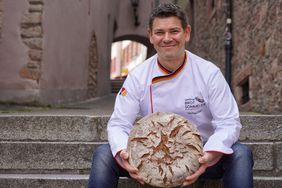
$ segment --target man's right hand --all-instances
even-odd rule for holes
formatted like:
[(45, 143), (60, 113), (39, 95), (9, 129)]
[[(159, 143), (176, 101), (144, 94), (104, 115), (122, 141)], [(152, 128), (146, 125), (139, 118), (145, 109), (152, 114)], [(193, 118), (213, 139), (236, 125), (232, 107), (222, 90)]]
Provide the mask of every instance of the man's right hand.
[(121, 167), (128, 171), (129, 175), (143, 185), (144, 184), (144, 180), (140, 177), (138, 169), (129, 164), (128, 159), (129, 161), (129, 155), (127, 151), (126, 150), (122, 150), (118, 152), (115, 157), (116, 160)]

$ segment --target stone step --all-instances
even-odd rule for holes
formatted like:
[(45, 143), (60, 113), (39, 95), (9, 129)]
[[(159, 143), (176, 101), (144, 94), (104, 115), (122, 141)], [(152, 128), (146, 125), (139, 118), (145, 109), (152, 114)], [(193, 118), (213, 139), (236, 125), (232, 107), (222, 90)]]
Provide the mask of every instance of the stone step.
[[(105, 142), (107, 137), (106, 130), (106, 126), (109, 116), (69, 115), (0, 115), (0, 173), (5, 174), (7, 173), (34, 174), (40, 173), (61, 174), (65, 173), (76, 176), (76, 174), (88, 174), (90, 169), (92, 153), (98, 145)], [(254, 187), (275, 187), (277, 182), (281, 183), (282, 171), (282, 129), (282, 115), (242, 115), (241, 119), (243, 126), (241, 133), (240, 140), (250, 146), (254, 154), (254, 171), (255, 175), (261, 177), (255, 181), (257, 186)], [(38, 186), (33, 187), (76, 187), (85, 186), (85, 180), (77, 179), (54, 180), (50, 179), (38, 178), (36, 180), (19, 178), (14, 181), (20, 183), (14, 186), (27, 184), (39, 185), (38, 183), (46, 183), (46, 185)], [(138, 185), (132, 181), (125, 180), (121, 182), (120, 188), (138, 187)], [(9, 187), (6, 182), (13, 181), (10, 179), (0, 179), (0, 187)], [(210, 184), (206, 182), (201, 187)], [(216, 180), (211, 187), (218, 183)], [(13, 182), (10, 187), (14, 185)]]
[[(72, 174), (13, 174), (0, 174), (0, 188), (60, 188), (85, 188), (87, 184), (88, 179), (88, 175)], [(282, 183), (282, 177), (262, 177), (254, 176), (254, 188), (280, 188)], [(206, 181), (199, 181), (192, 185), (187, 187), (192, 188), (222, 188), (222, 183), (218, 180), (210, 180)], [(118, 188), (154, 188), (151, 186), (145, 185), (143, 186), (133, 180), (126, 178), (121, 178), (119, 182)]]
[(102, 143), (92, 142), (5, 142), (1, 141), (0, 144), (0, 173), (7, 172), (35, 173), (50, 172), (50, 171), (57, 172), (72, 172), (88, 173), (90, 169), (91, 165), (92, 157), (93, 152), (97, 146)]
[[(85, 115), (83, 116), (67, 115), (0, 115), (0, 141), (84, 141), (88, 142), (101, 141), (106, 141), (107, 137), (106, 126), (109, 116), (89, 116)], [(241, 133), (240, 140), (249, 142), (256, 141), (264, 141), (271, 142), (282, 141), (282, 115), (241, 115), (241, 121), (243, 125)]]
[[(282, 181), (282, 177), (265, 177), (255, 176), (254, 179), (254, 188), (281, 188)], [(193, 184), (194, 185), (187, 186), (187, 188), (223, 188), (223, 185), (221, 181), (219, 180), (200, 180)], [(119, 188), (157, 188), (155, 187), (149, 186), (147, 185), (143, 186), (138, 183), (135, 181), (127, 179), (125, 179), (125, 178), (121, 180), (119, 184)]]
[(266, 142), (273, 141), (282, 141), (282, 115), (241, 115), (240, 118), (242, 124), (242, 128), (240, 136), (240, 140), (247, 141), (268, 141)]
[(0, 141), (82, 141), (89, 142), (100, 141), (104, 141), (107, 139), (106, 130), (106, 126), (109, 116), (87, 116), (59, 115), (0, 115)]
[[(20, 171), (25, 173), (44, 172), (44, 173), (52, 171), (57, 172), (75, 172), (88, 173), (90, 169), (93, 152), (98, 145), (106, 142), (18, 142), (2, 141), (0, 144), (0, 173), (5, 171), (14, 172)], [(282, 143), (277, 144), (263, 143), (246, 143), (253, 150), (254, 158), (254, 171), (256, 175), (278, 175), (282, 176), (282, 172), (281, 157), (274, 152), (277, 151), (281, 154)]]
[(88, 176), (89, 175), (71, 174), (0, 174), (0, 188), (85, 188), (87, 184)]

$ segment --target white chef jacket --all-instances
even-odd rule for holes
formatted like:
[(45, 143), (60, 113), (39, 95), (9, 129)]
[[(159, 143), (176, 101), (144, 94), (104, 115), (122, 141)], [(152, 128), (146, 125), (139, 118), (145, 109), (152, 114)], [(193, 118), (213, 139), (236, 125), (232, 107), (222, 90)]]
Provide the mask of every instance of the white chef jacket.
[(241, 127), (238, 108), (235, 100), (226, 81), (219, 68), (210, 62), (201, 58), (190, 52), (186, 51), (186, 57), (182, 64), (175, 72), (171, 73), (159, 64), (157, 54), (150, 58), (130, 72), (116, 98), (114, 111), (107, 125), (108, 139), (114, 157), (118, 151), (127, 148), (128, 135), (138, 115), (145, 116), (154, 112), (170, 112), (178, 114), (193, 122), (197, 126), (204, 144), (204, 151), (215, 151), (227, 154), (233, 153), (231, 147), (238, 139)]

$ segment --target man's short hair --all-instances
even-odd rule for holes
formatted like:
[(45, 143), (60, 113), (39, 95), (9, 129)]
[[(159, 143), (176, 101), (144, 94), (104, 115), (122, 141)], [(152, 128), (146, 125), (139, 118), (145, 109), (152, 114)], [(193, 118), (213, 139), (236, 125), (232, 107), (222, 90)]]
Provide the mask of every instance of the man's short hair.
[(149, 28), (151, 31), (153, 23), (153, 22), (155, 18), (164, 18), (174, 16), (180, 19), (182, 27), (184, 29), (184, 31), (188, 24), (188, 18), (186, 14), (180, 9), (180, 7), (175, 4), (171, 3), (165, 3), (161, 4), (153, 10), (150, 16), (149, 21)]

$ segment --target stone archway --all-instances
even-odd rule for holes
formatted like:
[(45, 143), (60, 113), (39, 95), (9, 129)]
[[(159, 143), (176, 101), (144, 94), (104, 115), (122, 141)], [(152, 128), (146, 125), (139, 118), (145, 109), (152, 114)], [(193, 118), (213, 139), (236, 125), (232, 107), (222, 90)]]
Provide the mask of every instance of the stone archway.
[(116, 42), (126, 40), (131, 40), (142, 44), (146, 46), (147, 48), (147, 58), (152, 56), (155, 52), (155, 51), (151, 43), (150, 42), (148, 37), (141, 36), (135, 35), (123, 35), (125, 36), (116, 37), (113, 42)]
[[(125, 44), (118, 44), (117, 46), (117, 50), (121, 50), (119, 54), (121, 53), (122, 55), (118, 55), (114, 57), (111, 63), (111, 89), (112, 93), (117, 93), (120, 89), (123, 84), (123, 83), (128, 71), (129, 71), (135, 66), (139, 63), (134, 60), (138, 59), (143, 61), (154, 54), (153, 48), (148, 38), (143, 36), (135, 35), (124, 35), (119, 37), (118, 37), (113, 40), (113, 43), (118, 42), (127, 41), (131, 41), (129, 42), (130, 43), (126, 42), (128, 46), (127, 47), (123, 46)], [(147, 53), (145, 54), (144, 53), (144, 45), (147, 49)], [(139, 45), (138, 47), (138, 44), (142, 44), (141, 46)], [(141, 55), (140, 56), (141, 53), (145, 55)]]
[(92, 98), (96, 97), (97, 93), (97, 84), (98, 64), (98, 60), (97, 45), (96, 36), (94, 32), (92, 33), (89, 49), (89, 56), (88, 69), (87, 88), (87, 98)]

